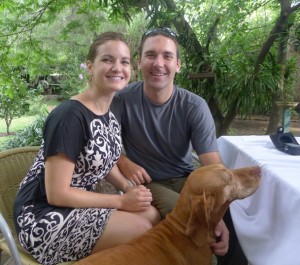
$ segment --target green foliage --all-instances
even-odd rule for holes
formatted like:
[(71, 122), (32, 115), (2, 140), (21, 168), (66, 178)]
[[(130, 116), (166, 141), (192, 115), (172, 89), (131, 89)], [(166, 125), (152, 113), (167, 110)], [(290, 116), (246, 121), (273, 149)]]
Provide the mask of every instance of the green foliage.
[(17, 147), (28, 146), (37, 146), (41, 145), (42, 141), (42, 132), (45, 120), (47, 116), (46, 114), (39, 116), (34, 122), (15, 134), (17, 135), (10, 139), (4, 144), (3, 149), (9, 149)]
[[(63, 75), (68, 78), (64, 78), (61, 82), (61, 95), (63, 99), (67, 99), (76, 94), (80, 91), (84, 90), (87, 86), (87, 78), (85, 77), (86, 73), (86, 71), (79, 66), (85, 62), (84, 60), (80, 61), (76, 58), (75, 57), (70, 60), (68, 64), (66, 65), (65, 66), (63, 74)], [(81, 75), (83, 79), (80, 78)]]
[[(220, 109), (224, 117), (230, 108), (236, 108), (238, 114), (242, 116), (257, 113), (269, 113), (273, 99), (279, 89), (278, 85), (280, 77), (279, 68), (277, 61), (277, 53), (278, 43), (275, 43), (262, 64), (258, 73), (254, 73), (254, 68), (255, 62), (262, 46), (269, 35), (279, 15), (280, 11), (279, 4), (274, 2), (267, 3), (263, 1), (248, 1), (240, 2), (230, 1), (208, 2), (204, 2), (198, 5), (195, 10), (189, 7), (194, 1), (189, 1), (189, 4), (185, 4), (185, 0), (181, 2), (181, 6), (185, 9), (185, 14), (192, 23), (193, 29), (197, 34), (198, 39), (203, 49), (203, 56), (202, 60), (195, 56), (187, 57), (185, 52), (183, 58), (183, 66), (180, 73), (177, 78), (182, 85), (187, 87), (194, 92), (201, 95), (208, 100), (214, 98), (219, 104)], [(285, 75), (290, 77), (285, 79), (286, 83), (285, 88), (286, 95), (291, 95), (295, 85), (293, 77), (297, 71), (287, 60), (287, 66)], [(187, 80), (188, 73), (198, 73), (204, 71), (212, 71), (216, 74), (214, 80)], [(217, 17), (221, 19), (212, 32), (213, 22)]]
[(30, 94), (23, 90), (24, 89), (19, 89), (17, 86), (15, 90), (14, 89), (14, 94), (13, 96), (8, 93), (13, 90), (8, 87), (9, 86), (0, 86), (0, 118), (3, 118), (5, 121), (7, 130), (7, 134), (9, 134), (9, 128), (13, 119), (17, 117), (19, 117), (23, 114), (28, 110), (29, 105), (26, 100)]
[[(141, 36), (136, 33), (142, 34), (146, 24), (144, 17), (140, 15), (136, 23), (134, 15), (129, 18), (128, 14), (123, 16), (132, 22), (130, 27), (126, 24), (122, 18), (121, 11), (115, 10), (127, 1), (115, 2), (111, 5), (95, 1), (81, 1), (79, 5), (77, 1), (50, 1), (50, 2), (31, 0), (26, 0), (21, 2), (17, 1), (6, 2), (3, 4), (9, 8), (0, 10), (0, 41), (3, 49), (0, 53), (0, 70), (4, 69), (6, 71), (0, 71), (0, 78), (3, 74), (3, 83), (13, 83), (10, 79), (12, 69), (22, 69), (30, 78), (30, 86), (36, 85), (37, 78), (41, 76), (49, 76), (52, 74), (56, 74), (62, 77), (61, 93), (64, 98), (68, 98), (82, 90), (87, 85), (80, 80), (78, 76), (81, 72), (79, 65), (85, 61), (89, 46), (94, 38), (101, 32), (110, 30), (124, 32), (127, 36), (135, 54)], [(128, 5), (125, 12), (136, 9)], [(16, 71), (20, 76), (20, 70)]]
[[(260, 72), (256, 75), (253, 74), (253, 58), (245, 56), (240, 57), (235, 60), (226, 61), (224, 60), (216, 65), (216, 71), (218, 74), (218, 80), (215, 84), (215, 88), (218, 92), (216, 93), (221, 96), (225, 112), (231, 104), (235, 104), (238, 110), (238, 114), (242, 116), (247, 114), (260, 113), (268, 113), (270, 109), (272, 97), (270, 96), (275, 94), (278, 89), (279, 73), (278, 65), (273, 63), (272, 58), (270, 55), (261, 67)], [(220, 70), (217, 68), (219, 67), (223, 68)]]
[[(104, 31), (111, 30), (124, 32), (128, 37), (133, 58), (136, 56), (140, 38), (146, 26), (170, 26), (178, 31), (181, 44), (182, 71), (177, 75), (176, 83), (204, 96), (208, 100), (213, 99), (218, 102), (223, 116), (227, 114), (228, 109), (236, 107), (237, 114), (242, 114), (259, 111), (268, 112), (273, 98), (278, 89), (278, 69), (277, 56), (278, 42), (274, 42), (272, 49), (265, 52), (263, 62), (258, 64), (260, 73), (256, 73), (255, 63), (265, 42), (269, 36), (282, 11), (280, 1), (274, 0), (241, 1), (231, 0), (209, 1), (189, 0), (156, 0), (150, 1), (128, 0), (72, 1), (2, 0), (0, 6), (0, 81), (0, 85), (9, 84), (9, 93), (13, 94), (15, 85), (24, 73), (29, 74), (31, 81), (40, 76), (56, 73), (63, 77), (61, 92), (66, 99), (84, 88), (85, 84), (78, 77), (81, 72), (80, 64), (84, 63), (88, 47), (95, 36)], [(287, 98), (293, 96), (295, 64), (287, 62), (285, 77), (285, 86)], [(189, 73), (198, 73), (213, 70), (216, 77), (212, 80), (188, 80)], [(299, 44), (299, 12), (295, 13), (295, 27), (292, 39), (294, 46)], [(136, 63), (133, 59), (133, 81), (138, 76)]]
[(39, 95), (35, 95), (37, 96), (32, 96), (28, 101), (27, 99), (27, 103), (29, 106), (29, 110), (28, 108), (27, 114), (30, 115), (34, 116), (35, 115), (42, 115), (48, 112), (48, 107), (47, 105), (45, 96)]

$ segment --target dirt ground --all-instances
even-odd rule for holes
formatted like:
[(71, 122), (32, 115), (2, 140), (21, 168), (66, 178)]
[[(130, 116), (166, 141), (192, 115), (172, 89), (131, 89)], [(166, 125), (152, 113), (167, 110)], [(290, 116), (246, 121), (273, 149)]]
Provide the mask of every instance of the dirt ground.
[[(269, 118), (266, 116), (256, 116), (246, 119), (235, 119), (232, 124), (231, 134), (234, 135), (265, 135), (266, 133)], [(300, 116), (295, 118), (291, 119), (290, 126), (290, 131), (296, 136), (300, 137)]]

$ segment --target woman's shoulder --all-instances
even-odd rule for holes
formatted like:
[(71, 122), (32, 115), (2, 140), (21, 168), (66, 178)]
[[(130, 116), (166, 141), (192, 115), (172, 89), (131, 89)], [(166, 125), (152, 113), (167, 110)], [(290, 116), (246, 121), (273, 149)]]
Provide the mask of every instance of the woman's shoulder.
[(83, 109), (81, 108), (87, 109), (80, 101), (73, 99), (68, 99), (62, 102), (53, 109), (54, 110), (59, 110), (66, 109), (64, 110), (71, 109)]
[(77, 115), (80, 113), (86, 115), (86, 113), (90, 113), (91, 111), (79, 101), (77, 100), (69, 99), (64, 101), (57, 106), (51, 111), (49, 116), (55, 115), (56, 116), (68, 116)]
[(89, 123), (89, 121), (93, 120), (93, 113), (81, 103), (79, 101), (75, 100), (66, 100), (54, 108), (49, 114), (46, 120), (45, 125), (58, 126), (63, 126), (63, 127), (67, 125), (69, 126), (72, 124), (85, 124)]

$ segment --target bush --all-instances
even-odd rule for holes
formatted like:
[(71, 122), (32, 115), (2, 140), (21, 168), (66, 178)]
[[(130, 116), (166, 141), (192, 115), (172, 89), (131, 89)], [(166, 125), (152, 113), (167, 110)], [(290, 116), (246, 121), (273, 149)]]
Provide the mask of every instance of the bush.
[(38, 117), (34, 122), (20, 131), (16, 133), (16, 134), (13, 138), (9, 139), (7, 143), (5, 144), (4, 145), (4, 149), (9, 149), (18, 147), (29, 146), (40, 146), (42, 142), (42, 132), (45, 120), (46, 120), (47, 115), (43, 114)]
[(28, 108), (27, 114), (30, 115), (43, 115), (46, 111), (47, 113), (48, 105), (47, 107), (47, 102), (46, 98), (42, 95), (35, 95), (37, 96), (32, 96), (28, 102), (29, 107)]

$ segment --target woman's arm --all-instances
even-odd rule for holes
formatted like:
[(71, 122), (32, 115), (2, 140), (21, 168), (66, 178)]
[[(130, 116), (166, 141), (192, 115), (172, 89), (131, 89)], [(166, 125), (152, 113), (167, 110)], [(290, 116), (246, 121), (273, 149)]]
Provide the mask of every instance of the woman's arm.
[(47, 198), (49, 203), (54, 205), (63, 207), (82, 208), (92, 207), (103, 208), (101, 207), (115, 208), (119, 209), (121, 206), (120, 196), (116, 195), (101, 194), (78, 189), (70, 186), (73, 172), (75, 167), (74, 162), (69, 159), (65, 154), (59, 153), (58, 155), (52, 156), (47, 157), (45, 165), (45, 183)]
[(141, 186), (130, 188), (124, 196), (111, 194), (103, 194), (95, 192), (91, 192), (71, 187), (70, 185), (74, 168), (74, 162), (69, 159), (68, 157), (61, 153), (54, 156), (50, 156), (46, 159), (45, 168), (45, 183), (47, 198), (50, 204), (62, 207), (83, 208), (111, 208), (120, 209), (128, 211), (141, 211), (146, 209), (144, 208), (149, 206), (152, 200), (152, 195), (150, 191), (144, 187)]
[(131, 182), (130, 182), (123, 176), (118, 167), (117, 164), (116, 164), (105, 178), (108, 181), (118, 190), (120, 190), (126, 193), (132, 185)]

